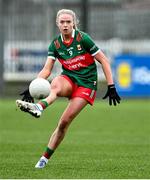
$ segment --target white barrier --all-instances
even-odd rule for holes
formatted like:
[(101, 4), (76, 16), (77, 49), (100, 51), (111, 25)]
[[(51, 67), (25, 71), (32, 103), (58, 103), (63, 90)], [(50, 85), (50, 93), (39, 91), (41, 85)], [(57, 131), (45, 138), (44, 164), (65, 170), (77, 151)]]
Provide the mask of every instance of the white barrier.
[[(14, 42), (10, 41), (12, 42), (5, 42), (4, 51), (4, 80), (7, 81), (29, 81), (35, 78), (38, 73), (42, 68), (46, 60), (47, 56), (47, 52), (49, 43), (47, 42), (41, 42), (37, 41), (31, 42)], [(104, 51), (104, 52), (110, 60), (112, 62), (115, 55), (122, 53), (146, 54), (150, 53), (150, 40), (144, 40), (126, 41), (122, 41), (119, 39), (111, 39), (113, 40), (105, 41), (98, 41), (96, 42), (100, 49)], [(60, 74), (61, 70), (61, 66), (59, 62), (56, 62), (53, 70), (51, 78), (52, 78)], [(99, 80), (104, 80), (105, 78), (100, 65), (98, 63), (98, 76)]]

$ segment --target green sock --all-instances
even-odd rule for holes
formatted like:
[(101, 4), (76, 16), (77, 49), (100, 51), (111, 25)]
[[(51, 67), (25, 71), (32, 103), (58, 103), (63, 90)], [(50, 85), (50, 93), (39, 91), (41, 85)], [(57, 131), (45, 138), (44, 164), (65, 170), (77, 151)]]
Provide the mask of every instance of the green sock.
[(42, 155), (48, 159), (51, 157), (54, 152), (54, 150), (53, 150), (48, 147), (47, 146), (45, 153)]
[(49, 105), (47, 101), (46, 100), (42, 100), (37, 103), (41, 105), (43, 109), (47, 108)]

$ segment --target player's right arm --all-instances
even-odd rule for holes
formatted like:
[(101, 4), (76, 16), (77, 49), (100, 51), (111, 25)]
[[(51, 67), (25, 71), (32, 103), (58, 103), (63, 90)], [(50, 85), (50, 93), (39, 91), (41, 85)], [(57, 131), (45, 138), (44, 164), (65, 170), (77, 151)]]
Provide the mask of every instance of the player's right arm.
[[(42, 78), (47, 79), (51, 73), (51, 71), (55, 62), (54, 60), (49, 57), (48, 56), (45, 64), (43, 68), (39, 73), (37, 77), (40, 78)], [(32, 102), (34, 102), (34, 98), (30, 95), (29, 88), (28, 88), (21, 93), (19, 94), (22, 96), (22, 100), (25, 101), (34, 103)]]
[(43, 68), (39, 73), (37, 77), (40, 78), (42, 78), (47, 79), (50, 75), (54, 65), (56, 58), (56, 48), (54, 44), (54, 42), (53, 40), (48, 49), (48, 55), (47, 59)]
[(56, 61), (51, 58), (49, 57), (48, 56), (45, 64), (43, 68), (39, 73), (37, 77), (40, 78), (42, 78), (47, 79), (50, 75), (54, 65), (55, 62)]
[[(48, 56), (44, 66), (37, 76), (38, 78), (42, 78), (47, 79), (50, 75), (53, 68), (54, 62), (55, 64), (56, 54), (56, 49), (54, 44), (54, 40), (50, 45), (48, 51)], [(19, 94), (23, 97), (22, 98), (23, 101), (34, 102), (34, 100), (31, 96), (29, 90), (29, 88), (27, 89), (21, 93)]]

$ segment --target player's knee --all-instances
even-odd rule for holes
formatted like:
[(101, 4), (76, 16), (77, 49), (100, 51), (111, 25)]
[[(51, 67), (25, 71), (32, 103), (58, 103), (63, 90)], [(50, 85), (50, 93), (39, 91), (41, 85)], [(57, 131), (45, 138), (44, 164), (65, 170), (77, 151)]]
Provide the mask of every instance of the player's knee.
[(58, 96), (65, 97), (69, 97), (71, 95), (72, 91), (72, 87), (70, 83), (64, 78), (60, 76), (56, 77), (55, 77), (51, 83), (51, 91), (53, 90), (57, 95)]
[(56, 82), (52, 83), (51, 84), (51, 91), (55, 92), (57, 95), (61, 93), (61, 85), (60, 87), (59, 83), (54, 83)]
[(59, 131), (63, 132), (62, 133), (66, 132), (67, 128), (69, 124), (69, 122), (64, 120), (60, 122), (58, 126)]
[(75, 118), (76, 114), (74, 111), (75, 110), (70, 110), (69, 114), (68, 115), (68, 121), (70, 122)]
[(58, 126), (59, 130), (65, 132), (67, 129), (70, 123), (71, 123), (75, 116), (74, 114), (69, 114), (71, 115), (68, 115), (67, 119), (61, 119), (61, 121)]

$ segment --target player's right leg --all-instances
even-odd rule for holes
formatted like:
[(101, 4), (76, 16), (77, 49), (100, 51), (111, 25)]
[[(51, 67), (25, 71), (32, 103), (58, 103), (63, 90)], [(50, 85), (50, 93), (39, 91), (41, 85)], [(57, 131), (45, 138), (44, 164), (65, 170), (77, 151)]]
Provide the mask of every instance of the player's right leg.
[(50, 95), (46, 98), (45, 99), (45, 100), (49, 105), (53, 103), (57, 98), (58, 97), (70, 97), (72, 93), (73, 89), (73, 84), (71, 84), (71, 79), (69, 83), (69, 78), (67, 79), (63, 77), (68, 77), (66, 76), (59, 76), (55, 78), (54, 78), (52, 82), (51, 83), (51, 91)]
[(71, 83), (68, 80), (62, 76), (57, 76), (59, 77), (54, 78), (52, 82), (51, 83), (51, 91), (50, 95), (46, 98), (42, 100), (37, 103), (36, 104), (27, 102), (20, 100), (16, 100), (16, 104), (22, 111), (27, 112), (34, 116), (35, 117), (40, 117), (42, 113), (43, 110), (51, 104), (58, 98), (56, 97), (69, 97), (71, 95), (72, 91), (73, 88)]
[(37, 118), (41, 116), (42, 112), (42, 108), (41, 110), (40, 107), (36, 104), (27, 102), (20, 100), (16, 100), (16, 104), (20, 109), (21, 110), (25, 112), (27, 112), (31, 114), (32, 115)]

